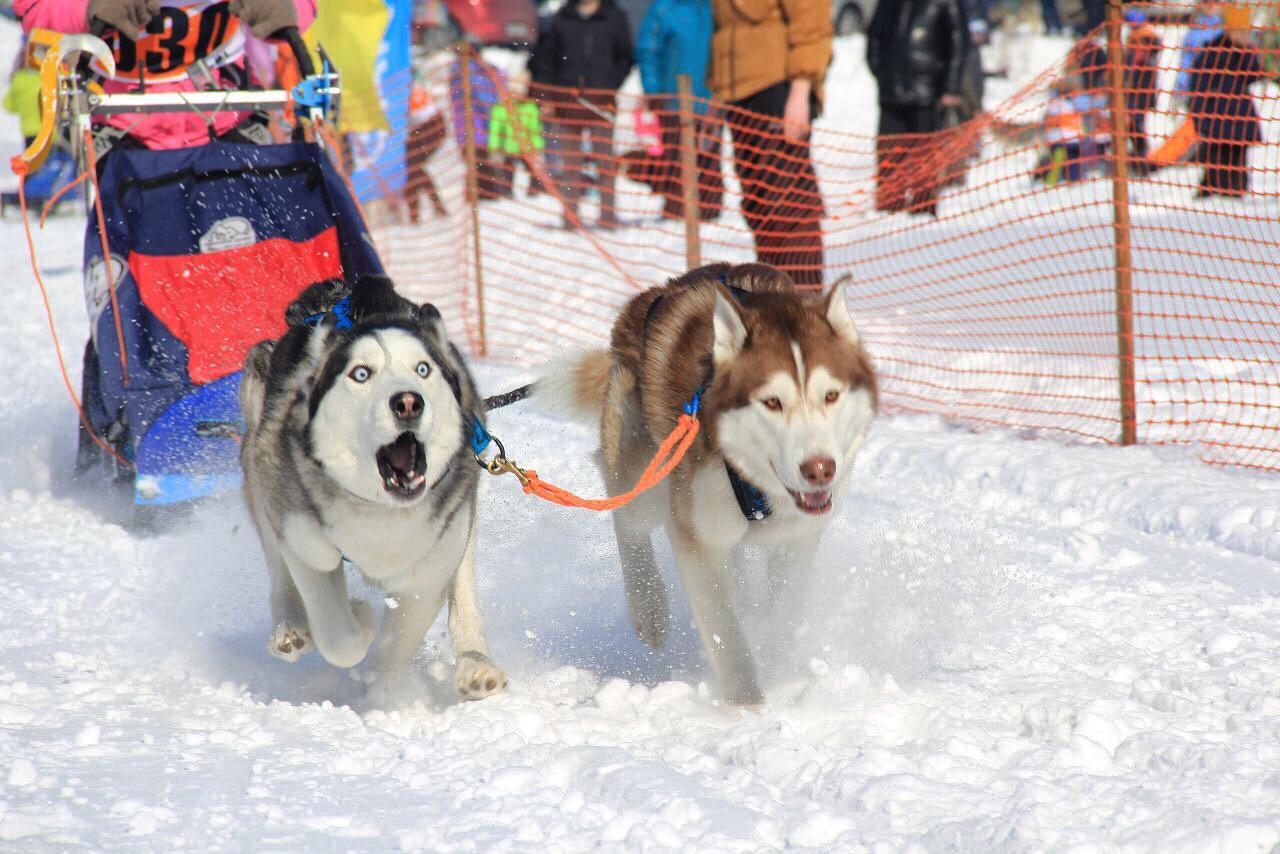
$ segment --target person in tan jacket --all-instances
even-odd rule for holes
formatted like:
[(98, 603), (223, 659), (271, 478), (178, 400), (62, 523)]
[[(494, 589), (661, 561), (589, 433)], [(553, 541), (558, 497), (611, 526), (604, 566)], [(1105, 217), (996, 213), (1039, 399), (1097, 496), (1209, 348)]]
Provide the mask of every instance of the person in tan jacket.
[(820, 113), (825, 77), (832, 53), (831, 0), (712, 0), (714, 31), (709, 75), (714, 97), (737, 108), (729, 116), (737, 172), (743, 189), (742, 213), (752, 231), (758, 260), (784, 269), (801, 285), (821, 286), (823, 277), (822, 219), (824, 210), (808, 143), (811, 121)]

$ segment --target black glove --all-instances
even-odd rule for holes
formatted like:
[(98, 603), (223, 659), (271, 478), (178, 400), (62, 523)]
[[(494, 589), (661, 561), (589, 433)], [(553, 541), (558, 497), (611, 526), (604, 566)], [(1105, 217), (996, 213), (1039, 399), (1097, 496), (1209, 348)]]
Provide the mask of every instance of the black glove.
[(90, 0), (87, 7), (87, 27), (93, 31), (95, 19), (111, 26), (124, 35), (136, 41), (144, 35), (147, 24), (158, 12), (162, 4), (161, 0)]
[(298, 16), (293, 0), (231, 0), (229, 7), (230, 13), (238, 18), (243, 26), (247, 26), (255, 37), (264, 40), (282, 29), (289, 27), (298, 27)]

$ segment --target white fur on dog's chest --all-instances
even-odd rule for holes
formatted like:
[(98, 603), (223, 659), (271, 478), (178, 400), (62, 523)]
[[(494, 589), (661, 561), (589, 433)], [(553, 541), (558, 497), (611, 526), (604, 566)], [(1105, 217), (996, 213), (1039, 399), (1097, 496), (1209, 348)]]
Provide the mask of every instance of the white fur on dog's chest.
[(389, 511), (385, 506), (364, 507), (348, 501), (341, 514), (335, 514), (322, 525), (317, 525), (314, 533), (338, 550), (367, 577), (376, 581), (390, 592), (398, 592), (419, 586), (423, 582), (435, 583), (439, 579), (420, 579), (415, 576), (426, 567), (438, 567), (451, 574), (461, 560), (466, 547), (469, 519), (461, 513), (448, 530), (441, 530), (441, 521), (433, 518), (429, 508), (424, 506)]

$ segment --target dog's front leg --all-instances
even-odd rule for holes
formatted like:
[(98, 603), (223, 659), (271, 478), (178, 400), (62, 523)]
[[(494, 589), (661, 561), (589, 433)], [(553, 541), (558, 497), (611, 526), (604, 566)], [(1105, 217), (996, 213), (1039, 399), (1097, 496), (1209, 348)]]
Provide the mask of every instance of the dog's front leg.
[(732, 549), (721, 548), (700, 541), (691, 534), (678, 530), (674, 524), (671, 528), (671, 541), (694, 618), (726, 701), (734, 705), (751, 707), (764, 704), (764, 696), (759, 684), (757, 670), (741, 627), (732, 610), (731, 602), (734, 586), (731, 570)]
[[(258, 531), (270, 577), (270, 608), (272, 620), (272, 630), (267, 643), (268, 652), (284, 661), (295, 662), (314, 646), (310, 631), (304, 604), (293, 581), (283, 554), (280, 538), (271, 523), (264, 507), (255, 490), (247, 486), (246, 495), (254, 523)], [(247, 477), (246, 484), (253, 482)]]
[[(353, 603), (349, 600), (341, 555), (335, 549), (317, 544), (307, 549), (307, 558), (300, 557), (292, 548), (284, 547), (283, 553), (291, 575), (305, 607), (312, 636), (323, 657), (331, 664), (338, 667), (353, 667), (363, 659), (373, 641), (375, 630), (371, 611), (366, 603)], [(316, 569), (319, 559), (331, 558), (330, 569)]]
[(294, 662), (314, 644), (311, 634), (304, 604), (294, 582), (278, 543), (273, 534), (270, 543), (264, 536), (263, 541), (271, 582), (270, 605), (273, 627), (267, 646), (271, 654), (286, 661)]
[(504, 672), (490, 662), (475, 590), (475, 529), (473, 524), (463, 558), (449, 588), (449, 610), (448, 625), (455, 656), (458, 691), (468, 700), (481, 699), (505, 688), (508, 680)]

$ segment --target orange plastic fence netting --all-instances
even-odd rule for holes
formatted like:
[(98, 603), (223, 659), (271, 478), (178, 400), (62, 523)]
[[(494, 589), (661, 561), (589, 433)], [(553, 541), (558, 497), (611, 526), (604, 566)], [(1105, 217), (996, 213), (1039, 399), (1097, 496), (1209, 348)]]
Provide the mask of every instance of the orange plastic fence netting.
[[(473, 352), (495, 360), (534, 365), (566, 349), (606, 344), (614, 313), (629, 296), (687, 268), (691, 219), (701, 260), (771, 260), (811, 287), (852, 273), (849, 302), (882, 376), (882, 399), (888, 411), (934, 413), (969, 423), (1111, 442), (1121, 440), (1125, 397), (1132, 396), (1131, 424), (1139, 443), (1196, 445), (1209, 462), (1280, 470), (1280, 27), (1280, 3), (1209, 7), (1215, 18), (1182, 4), (1127, 6), (1145, 17), (1087, 37), (1019, 92), (986, 111), (959, 109), (940, 133), (876, 138), (872, 129), (877, 107), (858, 38), (843, 42), (827, 81), (831, 99), (807, 143), (787, 142), (774, 120), (722, 104), (630, 95), (541, 90), (534, 100), (478, 61), (465, 82), (457, 54), (439, 54), (428, 63), (427, 86), (436, 114), (420, 110), (409, 154), (410, 181), (405, 198), (390, 199), (375, 230), (390, 271), (410, 296), (434, 301)], [(468, 195), (466, 116), (471, 117), (476, 203)], [(697, 209), (686, 212), (685, 178), (697, 181)], [(1120, 355), (1131, 348), (1131, 376)]]

